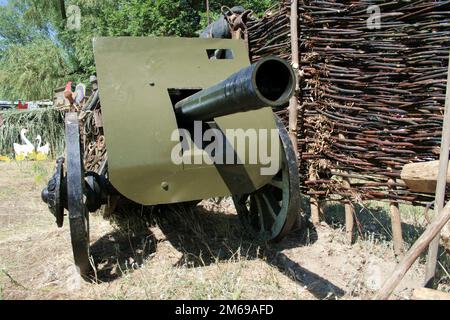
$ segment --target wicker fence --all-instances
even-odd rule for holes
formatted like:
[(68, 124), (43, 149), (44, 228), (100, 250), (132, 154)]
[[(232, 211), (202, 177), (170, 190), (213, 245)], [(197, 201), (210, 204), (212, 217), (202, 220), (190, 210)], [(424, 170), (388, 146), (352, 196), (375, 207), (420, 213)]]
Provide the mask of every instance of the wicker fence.
[[(438, 159), (440, 146), (450, 41), (450, 1), (382, 1), (299, 1), (299, 22), (300, 80), (298, 130), (298, 141), (303, 193), (322, 199), (339, 198), (355, 201), (370, 200), (393, 201), (400, 203), (422, 204), (433, 200), (432, 196), (411, 192), (400, 179), (401, 168), (408, 163), (434, 160)], [(291, 59), (290, 14), (290, 0), (268, 11), (264, 18), (249, 24), (249, 35), (252, 57), (255, 61), (269, 54)]]

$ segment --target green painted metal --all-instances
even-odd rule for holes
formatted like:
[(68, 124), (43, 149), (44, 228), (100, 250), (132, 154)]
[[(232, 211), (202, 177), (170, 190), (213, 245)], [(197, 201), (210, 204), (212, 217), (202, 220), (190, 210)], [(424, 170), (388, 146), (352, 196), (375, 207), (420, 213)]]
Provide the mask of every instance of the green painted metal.
[[(272, 177), (260, 175), (261, 164), (240, 166), (234, 165), (217, 166), (204, 164), (198, 165), (175, 165), (171, 160), (171, 153), (177, 142), (171, 140), (172, 132), (178, 128), (173, 106), (168, 93), (168, 88), (187, 89), (204, 89), (217, 83), (250, 64), (244, 41), (238, 40), (171, 38), (115, 37), (94, 39), (94, 48), (99, 88), (102, 104), (102, 114), (108, 151), (108, 169), (110, 182), (121, 194), (138, 203), (148, 205), (181, 202), (255, 191), (271, 181)], [(214, 119), (217, 125), (224, 132), (228, 129), (277, 129), (272, 109), (267, 107), (258, 110), (239, 113)], [(211, 49), (229, 49), (233, 51), (233, 59), (221, 60), (209, 60), (207, 52)], [(235, 150), (240, 159), (248, 155), (248, 150)], [(197, 149), (193, 153), (203, 153), (204, 151)]]
[(293, 69), (286, 61), (276, 57), (267, 57), (262, 59), (250, 66), (242, 69), (225, 80), (213, 86), (196, 93), (176, 103), (174, 108), (178, 118), (196, 120), (209, 120), (218, 117), (235, 113), (260, 109), (263, 106), (270, 106), (275, 108), (279, 108), (287, 105), (295, 90), (295, 75)]

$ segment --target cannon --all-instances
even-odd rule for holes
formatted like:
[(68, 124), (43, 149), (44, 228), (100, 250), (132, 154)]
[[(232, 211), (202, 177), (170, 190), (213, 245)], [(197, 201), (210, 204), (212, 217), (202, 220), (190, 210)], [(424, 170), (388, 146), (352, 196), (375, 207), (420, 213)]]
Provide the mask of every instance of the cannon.
[(268, 57), (235, 73), (225, 80), (209, 88), (205, 89), (182, 100), (175, 104), (175, 111), (177, 116), (183, 120), (200, 120), (205, 121), (239, 112), (249, 111), (258, 109), (269, 106), (276, 108), (285, 105), (293, 95), (295, 86), (295, 79), (293, 71), (286, 62), (278, 58), (272, 57)]
[[(89, 245), (89, 214), (110, 203), (110, 198), (119, 196), (139, 205), (148, 206), (197, 202), (203, 199), (231, 196), (245, 231), (259, 241), (279, 241), (290, 231), (299, 217), (299, 180), (296, 156), (284, 125), (272, 110), (285, 107), (294, 93), (296, 80), (292, 67), (282, 59), (271, 56), (251, 65), (244, 41), (217, 39), (106, 37), (94, 39), (94, 49), (97, 71), (98, 92), (93, 95), (101, 101), (101, 115), (107, 150), (107, 160), (96, 172), (85, 170), (79, 124), (77, 113), (70, 112), (65, 115), (66, 139), (66, 156), (57, 160), (55, 173), (42, 193), (42, 198), (56, 219), (59, 228), (63, 225), (66, 211), (69, 223), (75, 264), (81, 276), (87, 276), (91, 269)], [(212, 53), (218, 50), (227, 50), (226, 59), (217, 59)]]

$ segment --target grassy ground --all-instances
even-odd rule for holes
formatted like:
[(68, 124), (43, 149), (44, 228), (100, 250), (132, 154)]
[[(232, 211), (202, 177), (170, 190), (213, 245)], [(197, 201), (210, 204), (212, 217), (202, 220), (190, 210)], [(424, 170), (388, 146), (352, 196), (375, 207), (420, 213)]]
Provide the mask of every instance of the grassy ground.
[[(382, 202), (368, 201), (363, 205), (356, 205), (355, 209), (356, 213), (357, 223), (360, 227), (355, 227), (354, 236), (357, 239), (366, 240), (381, 245), (392, 245), (392, 237), (389, 202)], [(400, 204), (400, 210), (402, 221), (402, 234), (404, 242), (404, 251), (408, 250), (415, 242), (425, 230), (428, 224), (433, 220), (434, 214), (433, 210), (426, 210), (426, 208)], [(439, 250), (439, 258), (437, 272), (437, 283), (444, 290), (450, 290), (450, 277), (449, 273), (450, 267), (450, 258), (442, 246)], [(343, 205), (336, 203), (327, 203), (325, 211), (325, 220), (335, 228), (344, 230), (345, 220)], [(426, 256), (426, 252), (420, 256), (420, 262), (425, 263)]]
[[(352, 246), (346, 244), (342, 230), (343, 210), (338, 204), (329, 203), (326, 207), (326, 222), (316, 230), (308, 229), (306, 233), (295, 231), (279, 244), (256, 243), (244, 235), (229, 199), (218, 203), (206, 200), (192, 210), (179, 207), (166, 208), (159, 212), (143, 210), (128, 218), (111, 223), (98, 215), (91, 215), (91, 252), (97, 268), (96, 282), (90, 283), (80, 280), (74, 271), (68, 226), (58, 229), (47, 209), (40, 199), (40, 192), (52, 170), (53, 163), (0, 163), (0, 299), (246, 299), (369, 299), (398, 262), (393, 253), (389, 228), (390, 223), (386, 205), (370, 202), (366, 208), (357, 208), (357, 214), (362, 230), (360, 234), (355, 231), (356, 241)], [(406, 247), (410, 245), (427, 224), (419, 209), (402, 207)], [(424, 276), (423, 262), (417, 262), (404, 279), (394, 295), (393, 299), (409, 299), (412, 289), (419, 286)], [(441, 275), (441, 288), (447, 291), (448, 276)]]

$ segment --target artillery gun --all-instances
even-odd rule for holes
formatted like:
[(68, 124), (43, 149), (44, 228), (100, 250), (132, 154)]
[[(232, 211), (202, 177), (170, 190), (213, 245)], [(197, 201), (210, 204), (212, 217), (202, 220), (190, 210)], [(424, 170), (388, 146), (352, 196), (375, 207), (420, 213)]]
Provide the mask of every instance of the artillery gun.
[[(291, 66), (279, 58), (269, 57), (251, 65), (243, 40), (169, 38), (98, 38), (93, 42), (97, 68), (98, 92), (96, 99), (101, 96), (103, 126), (108, 154), (107, 163), (95, 172), (84, 170), (79, 123), (77, 113), (67, 113), (65, 119), (67, 157), (58, 159), (55, 173), (42, 193), (42, 198), (47, 204), (59, 227), (63, 225), (65, 208), (68, 214), (75, 264), (83, 277), (91, 270), (89, 247), (89, 214), (108, 204), (111, 196), (121, 196), (143, 206), (191, 202), (214, 197), (232, 196), (237, 212), (246, 231), (261, 241), (278, 241), (289, 232), (298, 217), (299, 203), (299, 181), (296, 156), (285, 128), (272, 109), (285, 106), (294, 93), (296, 80)], [(214, 130), (216, 141), (215, 148), (209, 148), (204, 141), (197, 141), (189, 134), (205, 136), (208, 130)], [(272, 163), (260, 158), (250, 161), (256, 151), (251, 151), (254, 146), (267, 150)], [(215, 59), (212, 53), (222, 49), (228, 53), (225, 59)], [(250, 143), (238, 146), (234, 143), (239, 137)], [(216, 161), (226, 154), (228, 161)]]

